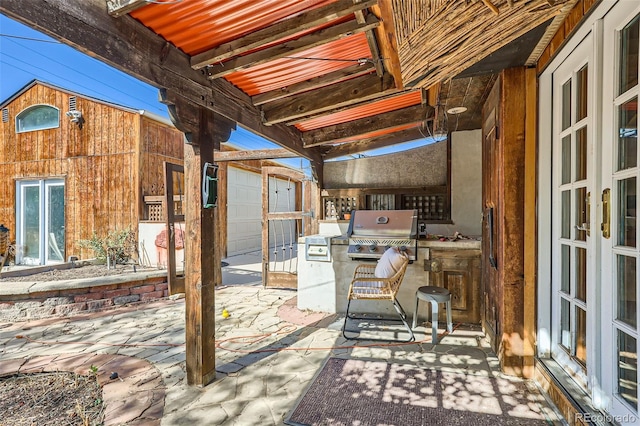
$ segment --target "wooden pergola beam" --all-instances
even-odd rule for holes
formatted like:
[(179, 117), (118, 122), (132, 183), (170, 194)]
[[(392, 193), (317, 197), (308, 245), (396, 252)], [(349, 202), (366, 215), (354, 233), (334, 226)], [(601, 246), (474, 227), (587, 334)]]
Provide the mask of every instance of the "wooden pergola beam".
[(211, 64), (217, 63), (233, 57), (241, 55), (251, 50), (270, 44), (275, 41), (283, 39), (301, 32), (352, 14), (377, 4), (377, 0), (369, 0), (355, 4), (350, 0), (340, 0), (325, 6), (315, 9), (286, 20), (279, 22), (235, 40), (231, 41), (191, 57), (191, 66), (195, 69), (199, 69)]
[(114, 17), (119, 17), (125, 15), (130, 12), (146, 5), (151, 2), (144, 0), (106, 0), (107, 9), (109, 14)]
[(301, 93), (313, 90), (363, 75), (372, 73), (376, 70), (373, 64), (367, 63), (354, 65), (297, 83), (291, 85), (283, 88), (274, 90), (253, 96), (252, 101), (254, 105), (261, 105)]
[[(63, 0), (45, 0), (38, 2), (15, 0), (1, 0), (0, 12), (28, 26), (43, 32), (50, 36), (147, 83), (159, 88), (172, 88), (194, 104), (202, 106), (241, 124), (246, 128), (281, 146), (291, 150), (312, 161), (322, 161), (319, 151), (303, 149), (301, 134), (296, 128), (283, 125), (267, 126), (263, 123), (260, 110), (252, 105), (250, 97), (224, 79), (210, 81), (204, 73), (191, 69), (187, 55), (129, 16), (113, 19), (106, 11), (104, 0), (84, 0), (80, 3)], [(56, 13), (41, 13), (41, 7)]]
[(337, 40), (346, 36), (366, 31), (379, 26), (379, 21), (375, 16), (371, 15), (367, 17), (365, 24), (360, 24), (355, 20), (346, 22), (329, 27), (291, 41), (231, 59), (225, 62), (211, 65), (206, 68), (209, 78), (216, 79), (228, 75), (237, 71), (285, 57), (290, 57), (296, 54), (327, 43)]
[(327, 160), (344, 156), (357, 154), (366, 151), (393, 145), (401, 143), (408, 142), (425, 138), (425, 136), (421, 133), (418, 127), (374, 138), (363, 139), (355, 142), (351, 142), (337, 145), (326, 151), (324, 155), (326, 161)]
[(322, 145), (348, 138), (352, 138), (356, 136), (382, 130), (390, 129), (404, 125), (424, 121), (433, 116), (434, 107), (419, 104), (393, 111), (343, 123), (338, 124), (303, 133), (304, 146), (308, 147)]
[(378, 5), (372, 7), (371, 10), (380, 20), (382, 24), (375, 29), (376, 36), (380, 53), (381, 62), (386, 72), (391, 74), (394, 78), (397, 89), (403, 89), (404, 85), (402, 77), (396, 33), (394, 21), (394, 13), (392, 5), (392, 1), (380, 1)]
[(290, 124), (294, 121), (324, 113), (328, 113), (343, 109), (359, 103), (378, 98), (382, 96), (396, 91), (393, 79), (390, 74), (384, 74), (382, 78), (372, 74), (355, 78), (342, 82), (338, 87), (334, 86), (326, 87), (269, 103), (263, 106), (265, 124), (270, 125), (286, 122)]
[(300, 156), (286, 149), (266, 149), (264, 150), (236, 151), (216, 151), (214, 154), (214, 158), (215, 162), (243, 161), (256, 160), (265, 160), (283, 158), (294, 158)]
[[(376, 71), (376, 73), (379, 77), (383, 75), (384, 69), (380, 56), (380, 52), (374, 31), (373, 29), (365, 32), (365, 34), (369, 48), (372, 54), (372, 58)], [(366, 23), (366, 18), (365, 11), (359, 10), (355, 12), (355, 16), (358, 23), (362, 24)]]

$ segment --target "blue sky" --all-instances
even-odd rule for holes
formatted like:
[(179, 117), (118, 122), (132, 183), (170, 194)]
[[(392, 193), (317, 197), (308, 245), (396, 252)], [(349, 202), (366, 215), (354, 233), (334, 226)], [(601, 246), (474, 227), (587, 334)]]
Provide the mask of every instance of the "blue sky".
[[(151, 86), (82, 53), (41, 33), (0, 14), (0, 103), (14, 94), (34, 78), (79, 93), (117, 104), (137, 109), (143, 109), (158, 115), (168, 118), (166, 107), (157, 101), (158, 90)], [(276, 145), (239, 127), (237, 131), (233, 132), (229, 142), (238, 147), (245, 149), (270, 148)], [(376, 155), (425, 145), (428, 141), (422, 140), (373, 151), (364, 154)], [(301, 168), (300, 158), (281, 161), (292, 167)], [(308, 163), (305, 159), (301, 166), (308, 171)]]

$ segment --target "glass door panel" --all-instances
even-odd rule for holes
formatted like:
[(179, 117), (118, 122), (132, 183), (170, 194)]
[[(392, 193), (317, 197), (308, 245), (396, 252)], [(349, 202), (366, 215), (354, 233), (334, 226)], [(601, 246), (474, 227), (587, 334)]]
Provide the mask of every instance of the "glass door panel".
[(564, 184), (571, 182), (571, 136), (569, 135), (562, 138), (562, 178), (561, 183)]
[(639, 32), (640, 28), (639, 24), (640, 20), (636, 17), (621, 31), (620, 38), (620, 54), (619, 77), (619, 86), (617, 94), (621, 95), (638, 84), (638, 50)]
[(587, 322), (586, 311), (580, 307), (576, 307), (575, 311), (576, 323), (576, 333), (575, 352), (574, 354), (577, 360), (586, 366), (587, 360)]
[(617, 383), (618, 391), (618, 395), (631, 407), (637, 412), (638, 402), (638, 383), (637, 340), (622, 331), (618, 330), (618, 348), (617, 352), (618, 366), (618, 379)]
[(618, 170), (622, 170), (637, 167), (637, 96), (619, 106), (618, 114), (619, 118), (618, 147)]
[(64, 262), (65, 258), (64, 252), (65, 242), (64, 185), (47, 185), (47, 202), (46, 206), (47, 214), (47, 222), (46, 224), (48, 232), (46, 236), (48, 249), (47, 256), (47, 260)]
[(40, 224), (40, 190), (39, 186), (27, 186), (23, 188), (23, 208), (24, 212), (23, 231), (24, 240), (21, 245), (24, 258), (29, 259), (25, 262), (29, 264), (39, 261), (40, 255), (40, 239), (41, 235)]
[(637, 261), (636, 257), (620, 255), (617, 255), (617, 320), (625, 323), (630, 326), (635, 328), (637, 324)]

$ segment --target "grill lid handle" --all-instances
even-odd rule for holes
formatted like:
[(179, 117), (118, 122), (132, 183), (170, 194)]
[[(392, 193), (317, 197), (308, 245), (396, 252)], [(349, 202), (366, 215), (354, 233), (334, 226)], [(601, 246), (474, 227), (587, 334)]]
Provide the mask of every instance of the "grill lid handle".
[(380, 216), (376, 218), (376, 224), (384, 224), (388, 223), (389, 219), (388, 217), (384, 216)]

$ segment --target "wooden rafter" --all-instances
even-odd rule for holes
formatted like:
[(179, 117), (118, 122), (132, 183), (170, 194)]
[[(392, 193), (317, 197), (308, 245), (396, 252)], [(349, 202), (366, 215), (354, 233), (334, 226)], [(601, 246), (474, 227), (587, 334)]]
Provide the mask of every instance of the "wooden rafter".
[(106, 0), (107, 9), (109, 14), (114, 17), (119, 17), (125, 15), (130, 12), (151, 3), (146, 0)]
[(371, 11), (380, 19), (381, 23), (375, 30), (377, 37), (378, 45), (380, 52), (380, 58), (386, 72), (393, 76), (397, 89), (402, 90), (404, 86), (398, 53), (398, 49), (394, 19), (394, 15), (390, 0), (383, 0), (377, 5), (372, 7)]
[(349, 0), (340, 0), (326, 6), (312, 10), (289, 19), (279, 22), (235, 40), (228, 42), (202, 53), (195, 55), (191, 58), (191, 65), (195, 70), (245, 53), (249, 51), (285, 38), (354, 13), (359, 12), (377, 3), (377, 0), (369, 0), (356, 4)]
[(225, 62), (213, 64), (207, 67), (207, 71), (209, 78), (214, 79), (225, 76), (234, 72), (254, 66), (262, 64), (281, 58), (290, 56), (350, 35), (366, 31), (379, 26), (379, 21), (373, 14), (366, 17), (366, 23), (360, 24), (355, 20), (346, 22), (329, 27), (291, 41), (273, 46), (262, 50), (231, 59)]
[(381, 78), (374, 74), (370, 74), (345, 81), (336, 86), (329, 86), (277, 101), (272, 102), (263, 106), (265, 124), (275, 124), (285, 122), (291, 123), (295, 120), (299, 121), (306, 117), (332, 113), (359, 103), (378, 98), (386, 94), (392, 93), (397, 91), (392, 77), (387, 73)]
[(252, 101), (254, 105), (262, 105), (276, 100), (281, 99), (329, 85), (337, 83), (356, 77), (374, 72), (375, 70), (374, 66), (369, 63), (364, 63), (350, 66), (321, 76), (311, 78), (307, 80), (292, 85), (253, 96)]
[(107, 14), (104, 0), (85, 0), (81, 3), (58, 0), (46, 0), (46, 7), (55, 10), (55, 14), (40, 13), (42, 5), (36, 2), (26, 2), (19, 0), (1, 0), (0, 12), (33, 28), (37, 28), (49, 35), (147, 83), (159, 88), (171, 88), (194, 104), (202, 106), (239, 123), (248, 129), (311, 160), (313, 165), (321, 163), (322, 159), (318, 151), (303, 149), (300, 132), (293, 127), (281, 125), (267, 126), (262, 122), (261, 112), (252, 105), (250, 97), (224, 79), (211, 81), (199, 71), (191, 69), (188, 56), (133, 19), (114, 19)]
[(370, 150), (384, 147), (420, 139), (425, 137), (417, 127), (398, 132), (385, 135), (375, 138), (362, 139), (358, 141), (340, 144), (329, 149), (325, 152), (324, 156), (326, 160), (359, 153)]
[[(373, 29), (365, 32), (365, 34), (376, 70), (376, 74), (379, 76), (383, 76), (384, 70), (383, 65), (381, 59), (377, 41)], [(358, 23), (362, 24), (366, 24), (366, 16), (364, 10), (360, 10), (355, 12), (355, 16)]]
[(431, 106), (424, 106), (420, 104), (393, 111), (327, 127), (303, 133), (304, 147), (323, 145), (344, 139), (377, 131), (395, 128), (403, 125), (422, 122), (426, 120), (432, 116), (434, 108)]
[(239, 161), (258, 160), (263, 160), (283, 158), (294, 158), (300, 156), (286, 149), (267, 149), (263, 150), (237, 151), (214, 151), (214, 161), (217, 162)]

